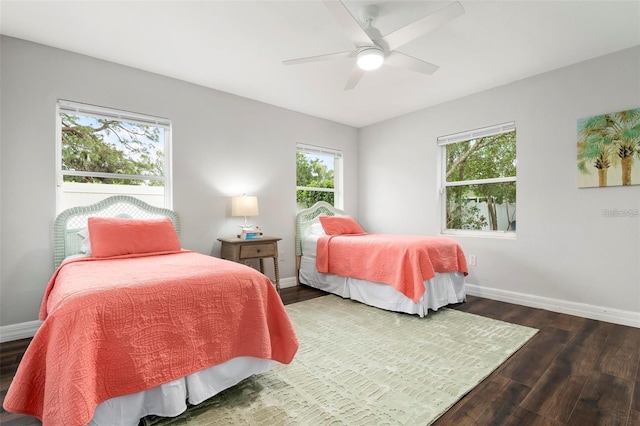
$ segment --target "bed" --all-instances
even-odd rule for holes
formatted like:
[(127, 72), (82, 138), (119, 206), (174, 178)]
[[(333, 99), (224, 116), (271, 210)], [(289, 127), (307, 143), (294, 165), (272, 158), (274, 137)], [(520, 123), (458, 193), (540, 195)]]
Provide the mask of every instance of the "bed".
[(6, 411), (39, 417), (45, 425), (137, 425), (145, 415), (175, 416), (187, 409), (187, 403), (195, 405), (250, 376), (266, 372), (278, 363), (289, 364), (298, 349), (297, 337), (279, 296), (269, 278), (248, 266), (182, 249), (178, 238), (180, 226), (177, 214), (170, 210), (153, 207), (129, 196), (115, 196), (90, 206), (72, 208), (61, 213), (54, 222), (54, 259), (56, 270), (46, 288), (40, 312), (41, 325), (24, 355), (4, 401)]
[[(464, 252), (455, 240), (445, 237), (405, 236), (365, 233), (356, 221), (342, 211), (321, 200), (310, 208), (299, 211), (296, 217), (296, 265), (298, 273), (298, 282), (328, 292), (386, 310), (418, 315), (423, 318), (429, 311), (451, 304), (465, 301), (464, 279), (468, 272)], [(327, 233), (325, 228), (332, 228)]]

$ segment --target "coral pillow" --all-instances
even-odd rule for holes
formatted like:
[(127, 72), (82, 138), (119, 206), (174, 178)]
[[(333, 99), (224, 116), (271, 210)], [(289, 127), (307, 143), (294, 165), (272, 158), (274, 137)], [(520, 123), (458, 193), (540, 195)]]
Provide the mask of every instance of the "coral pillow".
[(111, 218), (89, 217), (88, 226), (92, 257), (108, 257), (124, 255), (159, 252), (180, 251), (180, 243), (172, 221), (168, 218), (147, 220), (120, 218)]
[(319, 219), (326, 234), (329, 235), (356, 234), (364, 234), (363, 230), (357, 222), (357, 221), (350, 216), (345, 215), (343, 216), (319, 216)]

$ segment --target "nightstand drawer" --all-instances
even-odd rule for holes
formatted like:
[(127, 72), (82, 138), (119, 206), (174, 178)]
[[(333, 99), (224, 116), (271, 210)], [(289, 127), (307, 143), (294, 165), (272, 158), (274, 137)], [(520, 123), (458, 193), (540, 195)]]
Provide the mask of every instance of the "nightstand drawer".
[(256, 258), (271, 257), (276, 255), (276, 245), (271, 243), (261, 244), (244, 245), (240, 247), (240, 259), (247, 259)]

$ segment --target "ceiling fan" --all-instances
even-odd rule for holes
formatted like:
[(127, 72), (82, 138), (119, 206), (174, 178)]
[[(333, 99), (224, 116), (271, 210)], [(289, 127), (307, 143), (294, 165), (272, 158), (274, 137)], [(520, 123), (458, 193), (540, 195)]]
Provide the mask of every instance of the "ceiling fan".
[(355, 47), (356, 50), (283, 61), (284, 65), (291, 65), (350, 57), (356, 57), (356, 63), (349, 77), (344, 90), (351, 90), (356, 86), (366, 71), (376, 69), (384, 64), (409, 69), (420, 73), (433, 74), (439, 67), (428, 62), (400, 53), (396, 49), (409, 42), (437, 28), (446, 22), (465, 13), (461, 4), (456, 1), (445, 6), (403, 27), (384, 36), (371, 24), (378, 15), (378, 8), (374, 5), (364, 6), (360, 12), (362, 21), (368, 26), (364, 30), (351, 14), (342, 1), (330, 0), (322, 0), (325, 5), (342, 27)]

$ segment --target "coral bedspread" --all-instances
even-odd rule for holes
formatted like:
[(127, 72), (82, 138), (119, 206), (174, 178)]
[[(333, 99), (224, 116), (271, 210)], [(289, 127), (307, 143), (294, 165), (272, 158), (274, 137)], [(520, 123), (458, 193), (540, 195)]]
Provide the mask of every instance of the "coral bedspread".
[(316, 265), (319, 272), (351, 277), (391, 285), (417, 304), (425, 291), (424, 281), (433, 278), (436, 272), (463, 272), (466, 276), (468, 271), (464, 252), (457, 242), (450, 238), (442, 237), (378, 234), (356, 234), (352, 235), (341, 235), (321, 236), (317, 242)]
[(187, 375), (239, 356), (249, 356), (289, 363), (297, 352), (298, 340), (279, 296), (268, 278), (247, 266), (196, 253), (184, 251), (170, 254), (100, 260), (82, 259), (63, 263), (50, 280), (42, 305), (41, 317), (44, 321), (27, 350), (4, 401), (5, 410), (39, 417), (45, 425), (84, 425), (89, 422), (97, 405), (112, 397), (138, 392)]

